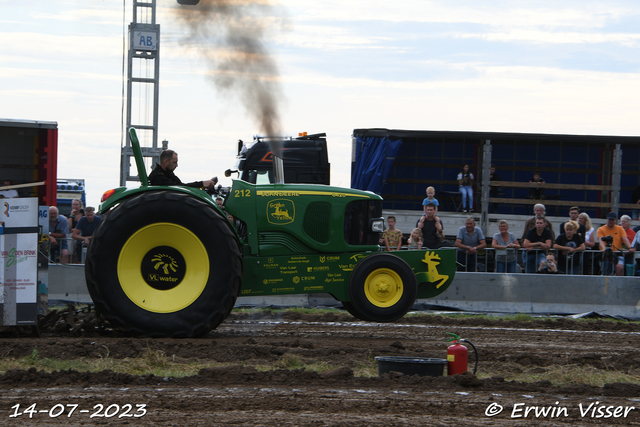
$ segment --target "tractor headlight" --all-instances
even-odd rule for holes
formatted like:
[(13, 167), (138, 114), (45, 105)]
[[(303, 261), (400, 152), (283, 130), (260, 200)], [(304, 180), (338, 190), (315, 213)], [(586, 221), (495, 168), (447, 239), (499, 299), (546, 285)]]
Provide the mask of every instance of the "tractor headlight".
[(384, 219), (382, 218), (372, 218), (374, 219), (370, 219), (370, 228), (373, 233), (382, 233), (384, 230)]

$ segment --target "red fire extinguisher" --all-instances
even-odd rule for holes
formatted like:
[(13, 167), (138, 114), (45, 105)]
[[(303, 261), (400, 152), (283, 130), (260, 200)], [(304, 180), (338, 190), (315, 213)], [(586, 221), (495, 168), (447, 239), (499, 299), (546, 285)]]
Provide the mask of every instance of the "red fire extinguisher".
[(451, 333), (446, 333), (453, 336), (446, 341), (454, 343), (448, 347), (447, 351), (448, 371), (448, 375), (461, 374), (468, 371), (468, 348), (461, 344), (461, 342), (467, 342), (473, 347), (476, 357), (476, 361), (473, 373), (474, 375), (476, 373), (478, 364), (478, 354), (474, 345), (469, 341), (465, 339), (461, 339), (459, 335)]

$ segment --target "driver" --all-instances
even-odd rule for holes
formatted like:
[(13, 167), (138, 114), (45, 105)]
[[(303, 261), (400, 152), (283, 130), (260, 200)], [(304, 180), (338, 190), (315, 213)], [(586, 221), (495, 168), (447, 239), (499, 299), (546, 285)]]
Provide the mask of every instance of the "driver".
[(174, 174), (174, 170), (178, 167), (178, 156), (176, 152), (172, 150), (163, 150), (160, 156), (160, 164), (156, 164), (155, 168), (148, 177), (150, 185), (162, 185), (166, 186), (177, 185), (181, 185), (191, 187), (211, 189), (216, 183), (212, 180), (199, 181), (188, 183), (184, 183)]
[[(616, 224), (617, 218), (617, 214), (611, 211), (607, 216), (607, 223), (597, 230), (597, 235), (599, 242), (600, 248), (603, 252), (606, 248), (606, 244), (603, 240), (603, 237), (610, 236), (613, 238), (611, 249), (615, 251), (620, 251), (627, 247), (631, 252), (635, 251), (635, 248), (631, 246), (626, 233), (623, 227)], [(616, 275), (620, 276), (624, 275), (624, 256), (618, 256), (618, 261), (616, 267)], [(608, 260), (605, 259), (604, 271), (608, 271), (609, 267), (608, 265)]]

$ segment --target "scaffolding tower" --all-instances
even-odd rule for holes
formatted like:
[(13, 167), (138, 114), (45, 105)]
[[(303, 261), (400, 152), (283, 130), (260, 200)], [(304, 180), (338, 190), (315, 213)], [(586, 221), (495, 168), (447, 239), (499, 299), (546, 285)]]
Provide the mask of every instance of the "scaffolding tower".
[[(151, 166), (159, 161), (159, 157), (162, 150), (167, 148), (167, 141), (163, 141), (163, 148), (158, 148), (158, 118), (159, 84), (160, 32), (160, 25), (156, 25), (156, 0), (133, 0), (133, 18), (129, 28), (129, 41), (127, 75), (126, 130), (134, 126), (140, 140), (143, 157), (150, 158)], [(131, 160), (134, 156), (128, 131), (125, 131), (125, 143), (121, 150), (121, 173), (120, 186), (126, 186), (126, 181), (140, 181), (137, 173), (131, 176)]]

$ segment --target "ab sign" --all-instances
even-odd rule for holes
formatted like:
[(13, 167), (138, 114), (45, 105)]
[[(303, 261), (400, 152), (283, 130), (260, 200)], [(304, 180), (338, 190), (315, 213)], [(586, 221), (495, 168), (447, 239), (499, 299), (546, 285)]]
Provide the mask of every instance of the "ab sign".
[(145, 31), (134, 31), (133, 36), (132, 45), (135, 50), (157, 51), (157, 32)]

